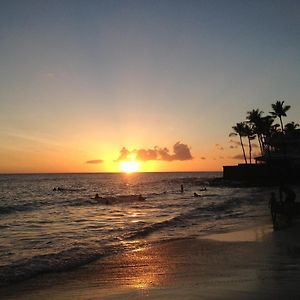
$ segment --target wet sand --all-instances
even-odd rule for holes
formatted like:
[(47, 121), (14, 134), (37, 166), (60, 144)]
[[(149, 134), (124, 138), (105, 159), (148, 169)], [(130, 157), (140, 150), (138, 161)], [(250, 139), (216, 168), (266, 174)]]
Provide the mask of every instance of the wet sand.
[(72, 271), (42, 275), (32, 279), (0, 289), (0, 296), (4, 299), (137, 299), (295, 299), (300, 297), (300, 288), (299, 284), (300, 276), (300, 225), (281, 231), (273, 232), (270, 224), (230, 233), (212, 235), (204, 238), (182, 239), (161, 243), (150, 243), (146, 246), (137, 250), (110, 256)]

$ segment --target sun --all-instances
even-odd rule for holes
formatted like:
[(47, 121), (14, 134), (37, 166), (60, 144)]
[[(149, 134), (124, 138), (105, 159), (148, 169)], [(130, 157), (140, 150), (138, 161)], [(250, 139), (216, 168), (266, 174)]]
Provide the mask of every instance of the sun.
[(124, 161), (120, 163), (120, 167), (123, 172), (130, 173), (136, 172), (138, 171), (140, 167), (140, 163), (139, 163), (136, 161)]

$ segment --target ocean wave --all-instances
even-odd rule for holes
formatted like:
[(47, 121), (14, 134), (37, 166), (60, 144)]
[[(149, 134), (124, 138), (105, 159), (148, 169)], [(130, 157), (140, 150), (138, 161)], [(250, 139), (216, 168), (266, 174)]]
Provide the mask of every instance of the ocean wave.
[(142, 202), (146, 200), (146, 198), (141, 195), (138, 195), (134, 194), (132, 195), (122, 195), (103, 197), (96, 197), (88, 199), (78, 199), (67, 201), (65, 204), (72, 206), (78, 206), (97, 205), (108, 205), (119, 204), (137, 202)]
[(62, 271), (66, 271), (73, 268), (83, 265), (100, 258), (104, 256), (106, 253), (102, 250), (95, 251), (89, 250), (85, 248), (75, 247), (57, 253), (34, 256), (34, 257), (26, 259), (17, 261), (9, 265), (3, 266), (0, 267), (0, 286), (4, 286), (9, 284), (27, 279), (43, 273), (57, 272)]
[(37, 207), (33, 206), (36, 205), (31, 203), (28, 203), (24, 204), (16, 205), (0, 206), (0, 215), (16, 213), (17, 212), (28, 211), (33, 210)]
[(51, 202), (43, 200), (37, 200), (33, 202), (30, 202), (22, 204), (8, 205), (4, 205), (0, 206), (0, 215), (10, 214), (20, 212), (31, 211), (39, 209), (43, 209), (53, 205), (66, 206), (78, 206), (101, 205), (108, 205), (129, 203), (138, 202), (143, 202), (147, 198), (140, 195), (134, 195), (120, 195), (103, 197), (95, 198), (86, 198), (62, 199), (57, 199)]
[(204, 205), (200, 203), (198, 204), (200, 205), (186, 212), (180, 214), (172, 218), (159, 222), (150, 224), (145, 226), (141, 228), (137, 231), (129, 234), (126, 238), (130, 240), (133, 239), (143, 238), (157, 231), (170, 227), (182, 226), (186, 226), (190, 225), (193, 220), (200, 218), (204, 221), (213, 218), (236, 218), (240, 217), (245, 213), (238, 211), (234, 210), (238, 209), (245, 200), (240, 198), (235, 199), (229, 199), (221, 203), (212, 203)]
[(177, 224), (184, 222), (184, 216), (182, 215), (180, 215), (157, 223), (153, 223), (149, 225), (147, 225), (135, 232), (129, 234), (125, 239), (127, 240), (131, 240), (145, 237), (154, 232), (162, 229), (167, 227), (179, 225)]

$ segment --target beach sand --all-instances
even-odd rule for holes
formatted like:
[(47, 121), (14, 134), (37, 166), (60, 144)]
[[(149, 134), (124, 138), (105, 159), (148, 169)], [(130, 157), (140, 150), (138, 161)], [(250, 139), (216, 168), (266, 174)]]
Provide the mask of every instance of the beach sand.
[(281, 231), (273, 232), (271, 225), (267, 224), (258, 227), (250, 228), (241, 231), (208, 236), (204, 238), (181, 239), (160, 243), (151, 243), (140, 249), (110, 256), (71, 271), (58, 273), (46, 274), (0, 289), (1, 299), (148, 299), (296, 299), (300, 297), (300, 248), (300, 225)]

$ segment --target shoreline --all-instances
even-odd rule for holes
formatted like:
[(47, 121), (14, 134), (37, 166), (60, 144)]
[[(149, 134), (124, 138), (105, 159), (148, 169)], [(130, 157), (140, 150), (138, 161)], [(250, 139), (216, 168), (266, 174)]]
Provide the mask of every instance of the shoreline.
[(300, 225), (296, 223), (294, 227), (283, 231), (273, 232), (268, 224), (233, 232), (214, 234), (199, 238), (181, 239), (159, 243), (151, 243), (139, 249), (112, 255), (70, 271), (46, 274), (15, 284), (0, 289), (0, 295), (6, 299), (112, 299), (168, 299), (233, 299), (272, 299), (274, 295), (279, 296), (290, 295), (295, 297), (300, 295), (300, 288), (297, 288), (300, 277), (300, 240), (295, 238), (300, 231)]

